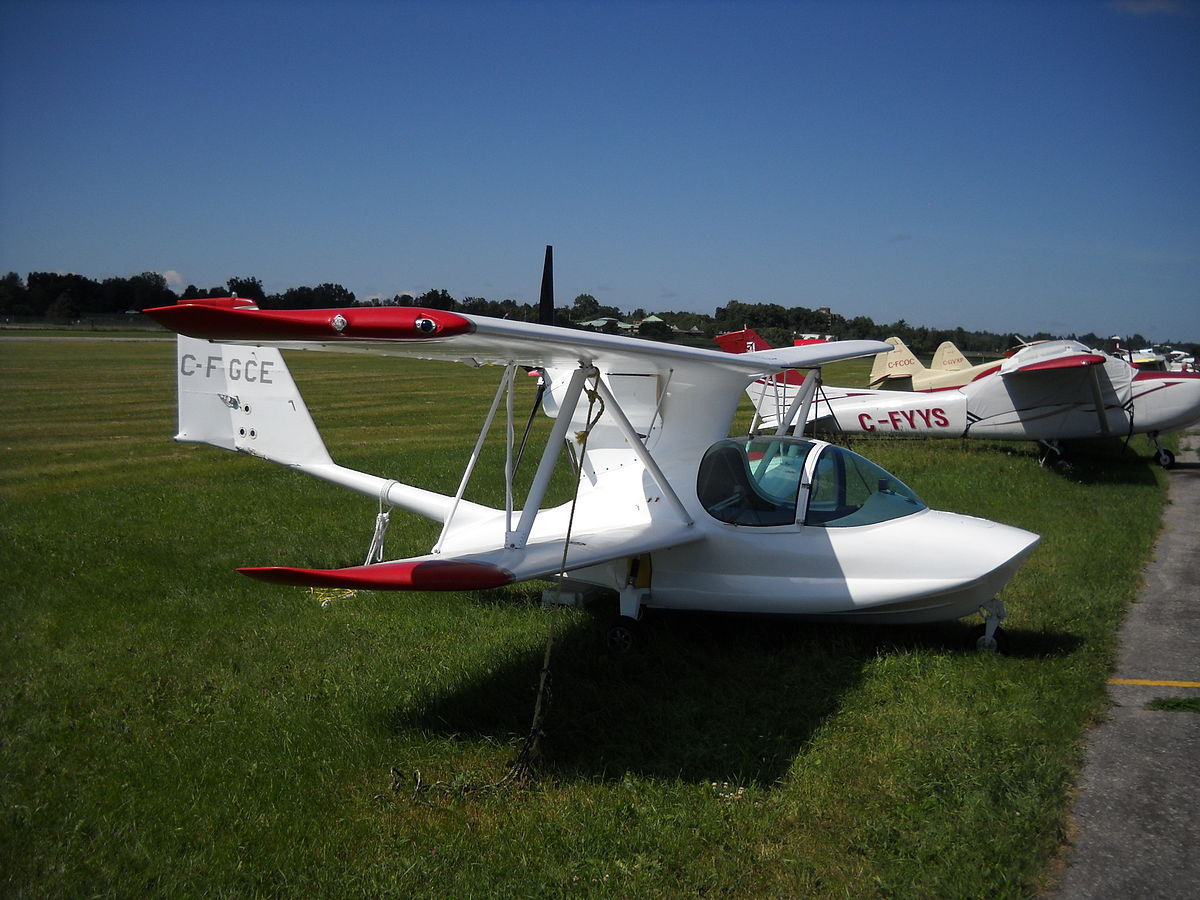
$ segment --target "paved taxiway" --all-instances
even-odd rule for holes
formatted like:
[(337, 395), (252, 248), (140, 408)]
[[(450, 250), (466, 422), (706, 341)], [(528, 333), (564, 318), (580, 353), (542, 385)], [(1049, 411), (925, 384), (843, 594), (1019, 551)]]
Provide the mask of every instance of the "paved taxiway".
[(1074, 809), (1075, 831), (1062, 879), (1046, 900), (1092, 900), (1096, 898), (1200, 898), (1200, 712), (1146, 710), (1146, 704), (1159, 697), (1199, 697), (1200, 671), (1200, 456), (1200, 426), (1193, 426), (1181, 439), (1177, 465), (1169, 471), (1169, 501), (1155, 558), (1144, 573), (1145, 584), (1122, 626), (1118, 662), (1108, 689), (1113, 705), (1108, 719), (1091, 733)]

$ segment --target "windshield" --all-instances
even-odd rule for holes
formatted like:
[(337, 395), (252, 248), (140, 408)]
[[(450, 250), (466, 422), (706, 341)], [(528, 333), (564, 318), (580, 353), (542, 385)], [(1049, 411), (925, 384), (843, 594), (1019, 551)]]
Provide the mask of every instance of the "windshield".
[(810, 441), (779, 437), (755, 437), (724, 440), (713, 445), (706, 453), (699, 468), (697, 488), (699, 499), (709, 514), (724, 522), (740, 525), (768, 526), (795, 524), (797, 499), (805, 462), (814, 445)]
[[(804, 525), (827, 527), (848, 527), (872, 524), (906, 516), (927, 508), (920, 498), (900, 480), (867, 459), (841, 447), (797, 438), (770, 436), (722, 440), (711, 446), (700, 463), (697, 481), (698, 497), (708, 513), (718, 520), (735, 525), (767, 527), (796, 524), (798, 503), (806, 503), (802, 517)], [(811, 469), (811, 485), (803, 483), (806, 467)], [(815, 465), (807, 465), (815, 452)]]
[(818, 525), (826, 527), (843, 527), (871, 524), (910, 515), (927, 507), (913, 491), (885, 470), (859, 455), (840, 447), (831, 445), (826, 447), (817, 460), (810, 489), (808, 506), (804, 521), (806, 525)]

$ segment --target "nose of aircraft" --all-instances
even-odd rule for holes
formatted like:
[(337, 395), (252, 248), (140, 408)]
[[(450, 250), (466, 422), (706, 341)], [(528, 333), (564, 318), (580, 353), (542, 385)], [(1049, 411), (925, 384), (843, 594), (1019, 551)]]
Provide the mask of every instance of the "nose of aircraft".
[(984, 578), (987, 589), (995, 593), (1001, 589), (1040, 540), (1038, 534), (1016, 527), (967, 515), (931, 510), (923, 524), (923, 536), (929, 557), (923, 561), (942, 577), (965, 585)]

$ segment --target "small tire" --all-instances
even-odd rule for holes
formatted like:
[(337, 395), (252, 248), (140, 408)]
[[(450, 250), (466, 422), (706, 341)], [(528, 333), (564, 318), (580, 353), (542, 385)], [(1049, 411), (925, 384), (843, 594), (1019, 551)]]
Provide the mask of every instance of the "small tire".
[(997, 627), (991, 640), (986, 636), (986, 626), (980, 626), (979, 631), (979, 635), (975, 643), (975, 649), (981, 652), (1004, 653), (1007, 646), (1007, 636), (1002, 627)]
[(627, 616), (620, 616), (612, 624), (607, 631), (605, 637), (605, 645), (607, 650), (616, 655), (627, 655), (637, 648), (640, 642), (641, 634), (641, 627), (637, 620)]
[(1175, 461), (1175, 455), (1171, 450), (1164, 448), (1160, 448), (1156, 454), (1156, 461), (1162, 468), (1168, 468), (1174, 465)]

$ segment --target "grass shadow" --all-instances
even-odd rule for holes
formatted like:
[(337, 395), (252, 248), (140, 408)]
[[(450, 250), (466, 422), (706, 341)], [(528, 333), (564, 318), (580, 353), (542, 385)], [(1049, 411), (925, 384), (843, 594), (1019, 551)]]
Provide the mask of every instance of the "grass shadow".
[(1083, 485), (1108, 484), (1141, 485), (1153, 485), (1157, 482), (1154, 470), (1157, 464), (1152, 456), (1144, 456), (1133, 448), (1121, 437), (1062, 443), (1064, 452), (1062, 462), (1048, 467), (1070, 481)]
[[(903, 627), (844, 626), (770, 617), (647, 611), (641, 649), (620, 657), (601, 649), (608, 616), (597, 613), (557, 636), (551, 668), (551, 699), (541, 769), (554, 776), (588, 780), (616, 780), (626, 774), (699, 783), (728, 782), (768, 787), (780, 780), (823, 723), (838, 710), (844, 695), (861, 681), (865, 666), (883, 654), (926, 649), (974, 654), (975, 629), (964, 623)], [(543, 647), (531, 648), (447, 694), (393, 713), (390, 726), (397, 731), (415, 729), (472, 740), (507, 742), (524, 735), (530, 724)], [(1082, 642), (1073, 636), (1017, 632), (1008, 636), (1015, 656), (1053, 656), (1071, 653)]]

